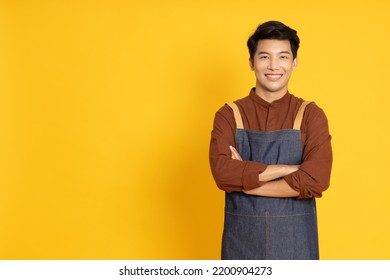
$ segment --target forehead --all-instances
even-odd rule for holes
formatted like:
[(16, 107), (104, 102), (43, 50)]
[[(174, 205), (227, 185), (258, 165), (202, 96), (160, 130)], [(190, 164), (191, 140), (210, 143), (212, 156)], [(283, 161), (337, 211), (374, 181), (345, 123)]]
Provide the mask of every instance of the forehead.
[(289, 40), (266, 39), (265, 39), (261, 40), (259, 40), (258, 43), (256, 53), (262, 52), (273, 53), (287, 52), (292, 53), (291, 48), (291, 46)]

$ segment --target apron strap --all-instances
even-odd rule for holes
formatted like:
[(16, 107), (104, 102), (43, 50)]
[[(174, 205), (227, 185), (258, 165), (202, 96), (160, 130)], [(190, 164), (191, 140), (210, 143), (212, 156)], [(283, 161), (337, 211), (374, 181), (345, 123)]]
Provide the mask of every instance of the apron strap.
[(296, 116), (293, 127), (294, 130), (300, 130), (301, 125), (305, 109), (307, 105), (311, 103), (311, 101), (304, 101), (301, 105)]
[(231, 102), (233, 103), (227, 103), (228, 106), (233, 109), (234, 116), (236, 123), (237, 129), (242, 129), (244, 128), (242, 118), (238, 107), (235, 103)]

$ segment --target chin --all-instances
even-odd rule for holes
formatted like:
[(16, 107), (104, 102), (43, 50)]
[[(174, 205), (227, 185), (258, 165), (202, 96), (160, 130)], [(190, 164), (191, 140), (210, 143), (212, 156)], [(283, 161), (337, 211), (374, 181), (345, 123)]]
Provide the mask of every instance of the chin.
[(282, 87), (278, 87), (276, 88), (267, 88), (267, 90), (271, 93), (279, 93), (279, 92), (284, 90), (284, 88)]

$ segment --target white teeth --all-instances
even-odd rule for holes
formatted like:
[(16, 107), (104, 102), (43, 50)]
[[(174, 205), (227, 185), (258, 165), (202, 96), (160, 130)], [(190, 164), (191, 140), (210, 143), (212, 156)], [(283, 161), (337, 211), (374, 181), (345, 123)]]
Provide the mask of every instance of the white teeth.
[(275, 81), (280, 79), (282, 76), (281, 74), (277, 75), (273, 74), (269, 74), (267, 75), (268, 74), (264, 75), (269, 79), (271, 80), (275, 80)]

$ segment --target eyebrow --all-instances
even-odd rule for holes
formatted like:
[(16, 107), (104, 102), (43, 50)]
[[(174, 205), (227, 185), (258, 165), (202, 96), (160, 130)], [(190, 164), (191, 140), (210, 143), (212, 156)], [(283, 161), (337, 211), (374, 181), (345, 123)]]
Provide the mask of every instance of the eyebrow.
[[(265, 54), (271, 54), (269, 52), (261, 51), (257, 53), (258, 55)], [(287, 51), (282, 51), (277, 54), (291, 54), (291, 52)]]

